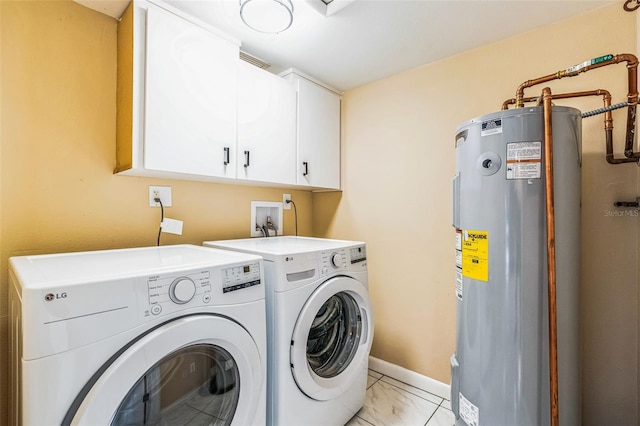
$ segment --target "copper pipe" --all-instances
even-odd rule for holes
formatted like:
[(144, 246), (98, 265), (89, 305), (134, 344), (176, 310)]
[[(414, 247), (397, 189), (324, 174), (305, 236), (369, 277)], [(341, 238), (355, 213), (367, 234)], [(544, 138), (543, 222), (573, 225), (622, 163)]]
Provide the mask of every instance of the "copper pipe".
[(526, 81), (519, 86), (516, 93), (516, 108), (523, 108), (524, 89), (538, 84), (565, 77), (572, 77), (587, 71), (609, 65), (616, 64), (622, 62), (627, 62), (628, 74), (628, 83), (629, 87), (628, 94), (628, 102), (629, 106), (633, 106), (637, 105), (638, 98), (637, 79), (637, 73), (638, 61), (636, 56), (631, 54), (620, 54), (616, 55), (606, 55), (599, 58), (599, 62), (588, 65), (572, 67), (566, 70), (562, 70), (546, 76), (531, 80)]
[(606, 159), (609, 164), (636, 163), (638, 163), (638, 159), (634, 158), (615, 158), (613, 151), (613, 128), (609, 129), (605, 129), (606, 151)]
[[(609, 103), (604, 106), (610, 106), (611, 96), (607, 90), (603, 89), (597, 89), (597, 90), (574, 92), (561, 94), (552, 94), (552, 99), (564, 99), (577, 97), (592, 96), (599, 96), (608, 97)], [(516, 104), (517, 100), (516, 98), (511, 98), (504, 101), (502, 105), (502, 110), (508, 109), (508, 105)], [(523, 98), (521, 102), (526, 103), (537, 101), (537, 105), (541, 104), (541, 97), (531, 97), (529, 98)]]
[[(635, 158), (615, 158), (613, 150), (613, 119), (611, 111), (606, 111), (604, 121), (605, 138), (606, 152), (605, 157), (608, 163), (613, 164), (631, 163), (632, 162), (636, 163), (639, 161)], [(610, 92), (604, 89), (596, 89), (598, 90), (576, 92), (561, 94), (551, 94), (552, 99), (564, 99), (577, 97), (594, 96), (603, 96), (604, 107), (608, 107), (611, 106), (611, 97)], [(502, 105), (502, 110), (507, 110), (509, 105), (515, 104), (516, 98), (512, 98), (504, 101)], [(540, 102), (541, 98), (539, 97), (523, 98), (523, 102), (527, 103), (536, 101)]]
[(625, 148), (625, 156), (629, 158), (640, 158), (640, 153), (634, 153), (635, 132), (636, 110), (639, 95), (638, 91), (637, 80), (638, 60), (636, 56), (631, 54), (621, 54), (616, 56), (620, 62), (624, 61), (627, 62), (628, 76), (628, 89), (627, 102), (628, 106), (626, 135)]
[[(613, 164), (618, 164), (634, 162), (638, 163), (638, 160), (633, 158), (615, 158), (613, 150), (613, 118), (611, 110), (604, 113), (604, 122), (605, 138), (606, 152), (605, 157), (608, 163)], [(552, 99), (562, 99), (578, 97), (593, 96), (603, 96), (603, 102), (605, 107), (611, 106), (611, 96), (609, 91), (601, 89), (590, 91), (586, 91), (562, 94), (555, 94), (551, 95)]]
[[(516, 98), (512, 98), (505, 100), (502, 105), (502, 110), (508, 110), (508, 106), (516, 103)], [(526, 103), (537, 101), (539, 101), (540, 97), (530, 97), (532, 98), (527, 98), (523, 99), (523, 102)]]
[[(606, 111), (604, 121), (606, 152), (606, 159), (608, 163), (613, 164), (619, 164), (633, 162), (637, 162), (637, 160), (632, 158), (624, 158), (616, 159), (613, 150), (613, 119), (611, 111)], [(611, 106), (611, 97), (609, 92), (604, 91), (607, 93), (603, 97), (604, 108)]]
[(550, 385), (550, 408), (551, 426), (559, 426), (558, 376), (557, 355), (557, 317), (556, 294), (556, 269), (555, 246), (555, 218), (554, 195), (553, 154), (552, 117), (552, 97), (550, 87), (545, 87), (542, 92), (544, 121), (545, 180), (547, 239), (548, 303), (549, 325), (549, 363)]
[(638, 65), (638, 59), (635, 55), (631, 54), (619, 54), (614, 57), (615, 63), (622, 62), (627, 62), (628, 76), (628, 87), (629, 85), (628, 101), (629, 105), (637, 105), (638, 101), (637, 71)]
[(551, 74), (546, 76), (531, 80), (526, 81), (521, 84), (518, 88), (516, 94), (516, 108), (523, 108), (524, 89), (529, 87), (549, 81), (562, 78), (566, 75), (566, 71), (558, 71), (557, 73)]
[[(634, 162), (636, 163), (639, 161), (635, 158), (615, 158), (613, 147), (613, 119), (611, 111), (606, 111), (604, 121), (606, 152), (606, 159), (609, 164), (618, 164)], [(605, 108), (611, 106), (611, 96), (608, 91), (600, 89), (603, 93), (603, 102)]]
[(561, 94), (557, 94), (549, 95), (554, 99), (563, 99), (580, 97), (593, 96), (603, 96), (603, 99), (608, 99), (608, 104), (607, 104), (605, 100), (605, 105), (610, 105), (611, 103), (611, 97), (610, 92), (604, 89), (595, 89), (597, 90), (574, 92)]
[(628, 60), (626, 58), (630, 54), (623, 54), (621, 55), (606, 55), (599, 58), (595, 58), (598, 62), (588, 65), (580, 64), (565, 70), (561, 70), (549, 75), (526, 81), (519, 86), (516, 93), (516, 108), (521, 108), (523, 105), (524, 89), (536, 85), (546, 82), (567, 77), (572, 77), (587, 71)]
[[(627, 116), (626, 132), (624, 153), (625, 157), (635, 159), (640, 159), (640, 152), (634, 152), (636, 119), (636, 111), (638, 103), (638, 86), (637, 82), (638, 60), (636, 56), (632, 54), (625, 53), (616, 55), (607, 55), (597, 58), (592, 59), (590, 64), (583, 63), (562, 71), (522, 83), (517, 89), (515, 101), (516, 108), (522, 108), (524, 105), (524, 89), (541, 83), (565, 77), (571, 77), (587, 71), (609, 65), (623, 62), (627, 62), (628, 76), (628, 86), (627, 103), (628, 107)], [(615, 162), (611, 164), (619, 164), (619, 162)]]

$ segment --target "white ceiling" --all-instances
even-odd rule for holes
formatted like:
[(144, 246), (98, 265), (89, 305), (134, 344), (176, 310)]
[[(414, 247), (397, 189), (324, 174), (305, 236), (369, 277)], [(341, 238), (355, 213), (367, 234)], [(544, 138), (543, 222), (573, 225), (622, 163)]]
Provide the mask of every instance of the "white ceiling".
[[(311, 2), (320, 3), (322, 0), (294, 0), (294, 22), (286, 32), (273, 35), (258, 33), (245, 26), (239, 18), (239, 0), (166, 0), (169, 4), (199, 18), (242, 41), (242, 50), (271, 64), (274, 73), (292, 66), (340, 90), (346, 90), (410, 69), (454, 55), (463, 51), (547, 24), (613, 2), (600, 0), (445, 0), (357, 0), (329, 16), (319, 13)], [(120, 16), (129, 0), (75, 0), (115, 17)]]

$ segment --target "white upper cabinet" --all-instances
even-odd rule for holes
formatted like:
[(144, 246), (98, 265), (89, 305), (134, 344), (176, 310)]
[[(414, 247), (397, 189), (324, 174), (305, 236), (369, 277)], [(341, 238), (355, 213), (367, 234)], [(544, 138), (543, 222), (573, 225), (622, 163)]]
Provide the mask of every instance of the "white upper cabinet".
[(148, 12), (146, 66), (145, 125), (145, 168), (150, 169), (211, 176), (234, 177), (235, 167), (232, 156), (236, 143), (236, 121), (239, 51), (238, 47), (204, 29), (159, 8), (150, 8)]
[(292, 69), (280, 74), (285, 78), (295, 84), (298, 93), (297, 112), (297, 184), (321, 189), (340, 190), (340, 116), (341, 98), (340, 94), (318, 81), (296, 70)]
[(290, 82), (248, 63), (240, 60), (239, 71), (238, 131), (237, 178), (248, 180), (292, 185), (296, 184), (296, 90)]
[[(123, 171), (128, 174), (205, 179), (211, 177), (235, 178), (238, 70), (239, 45), (217, 34), (212, 30), (150, 2), (136, 1), (131, 3), (119, 24), (118, 33), (118, 139), (116, 172)], [(191, 176), (181, 176), (174, 173), (187, 174)]]
[(340, 93), (297, 71), (291, 71), (282, 78), (238, 59), (240, 42), (159, 0), (133, 0), (118, 23), (116, 161), (115, 173), (130, 175), (231, 183), (242, 182), (264, 185), (285, 186), (311, 190), (340, 190)]

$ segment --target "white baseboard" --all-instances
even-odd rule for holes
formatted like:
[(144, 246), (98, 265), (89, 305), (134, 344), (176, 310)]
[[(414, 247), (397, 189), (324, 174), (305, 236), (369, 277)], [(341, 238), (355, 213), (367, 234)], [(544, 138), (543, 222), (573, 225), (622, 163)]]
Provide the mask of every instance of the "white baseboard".
[(407, 369), (377, 358), (369, 356), (369, 368), (382, 374), (410, 385), (414, 386), (448, 400), (450, 399), (450, 385), (441, 382)]

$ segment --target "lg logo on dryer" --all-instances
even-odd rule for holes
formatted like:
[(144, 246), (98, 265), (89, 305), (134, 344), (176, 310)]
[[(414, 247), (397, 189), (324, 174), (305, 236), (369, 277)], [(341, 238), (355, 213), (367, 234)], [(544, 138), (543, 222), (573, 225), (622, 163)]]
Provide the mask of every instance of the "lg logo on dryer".
[(63, 299), (67, 298), (67, 293), (65, 292), (61, 293), (50, 293), (46, 294), (44, 298), (45, 298), (46, 301), (53, 301), (57, 299)]

